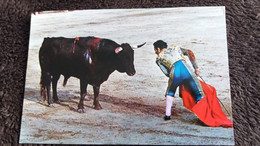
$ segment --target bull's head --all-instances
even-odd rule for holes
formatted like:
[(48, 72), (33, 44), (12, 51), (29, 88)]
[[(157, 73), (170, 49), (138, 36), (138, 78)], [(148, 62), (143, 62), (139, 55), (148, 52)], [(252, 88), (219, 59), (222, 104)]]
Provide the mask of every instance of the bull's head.
[(131, 76), (135, 75), (136, 71), (135, 72), (134, 61), (134, 51), (133, 49), (142, 47), (145, 43), (141, 45), (139, 45), (135, 47), (131, 47), (129, 44), (125, 43), (123, 44), (121, 44), (121, 46), (116, 48), (115, 51), (115, 52), (117, 55), (118, 61), (117, 59), (118, 63), (117, 70), (122, 73), (125, 72), (127, 73), (127, 75)]

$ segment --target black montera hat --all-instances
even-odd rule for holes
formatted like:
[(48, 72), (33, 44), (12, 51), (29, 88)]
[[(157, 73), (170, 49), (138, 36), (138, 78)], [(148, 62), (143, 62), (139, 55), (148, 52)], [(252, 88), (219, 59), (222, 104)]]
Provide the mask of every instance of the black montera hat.
[(159, 49), (167, 48), (167, 43), (162, 40), (157, 40), (157, 41), (153, 43), (155, 49), (156, 48), (161, 48)]

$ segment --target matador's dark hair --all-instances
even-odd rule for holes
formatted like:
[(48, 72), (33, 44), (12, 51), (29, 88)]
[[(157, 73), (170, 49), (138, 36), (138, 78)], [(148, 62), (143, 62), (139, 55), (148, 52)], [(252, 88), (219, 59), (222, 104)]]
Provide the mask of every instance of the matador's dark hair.
[(157, 40), (157, 41), (153, 43), (155, 49), (160, 48), (160, 49), (167, 48), (167, 43), (161, 40)]

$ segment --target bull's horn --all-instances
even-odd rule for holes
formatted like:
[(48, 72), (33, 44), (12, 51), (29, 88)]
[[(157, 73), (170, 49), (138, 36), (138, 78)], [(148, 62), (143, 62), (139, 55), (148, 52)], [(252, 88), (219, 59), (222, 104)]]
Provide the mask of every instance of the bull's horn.
[(141, 47), (146, 44), (146, 42), (140, 45), (134, 46), (130, 46), (134, 49), (136, 49)]

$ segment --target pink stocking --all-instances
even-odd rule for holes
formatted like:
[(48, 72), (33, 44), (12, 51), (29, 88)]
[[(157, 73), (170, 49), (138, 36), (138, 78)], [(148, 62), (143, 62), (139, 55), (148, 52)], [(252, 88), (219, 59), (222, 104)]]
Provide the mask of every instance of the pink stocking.
[(171, 116), (171, 109), (173, 102), (173, 97), (168, 95), (166, 97), (166, 116)]

